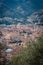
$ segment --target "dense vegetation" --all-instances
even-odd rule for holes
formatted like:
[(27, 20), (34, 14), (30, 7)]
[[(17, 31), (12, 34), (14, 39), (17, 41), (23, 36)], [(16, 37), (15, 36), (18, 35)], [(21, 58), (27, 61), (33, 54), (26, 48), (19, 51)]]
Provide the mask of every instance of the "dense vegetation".
[[(22, 50), (17, 55), (15, 55), (12, 57), (12, 62), (9, 65), (43, 65), (43, 38), (42, 37), (39, 37), (37, 40), (31, 41), (28, 43), (26, 45), (28, 46), (26, 48), (22, 48)], [(3, 50), (3, 52), (6, 46), (0, 43), (0, 58), (3, 55), (1, 54), (1, 50)], [(0, 65), (6, 65), (6, 59), (4, 55), (4, 61), (3, 62), (0, 62)], [(7, 65), (8, 65), (8, 64)]]
[(16, 55), (13, 56), (12, 61), (10, 65), (43, 65), (43, 38), (41, 36), (40, 39), (39, 37), (37, 41), (33, 41), (29, 43), (27, 43), (27, 48), (23, 49), (23, 47), (21, 52), (20, 50), (20, 53)]
[(5, 54), (6, 45), (4, 43), (0, 43), (0, 65), (5, 65), (6, 59), (6, 52)]

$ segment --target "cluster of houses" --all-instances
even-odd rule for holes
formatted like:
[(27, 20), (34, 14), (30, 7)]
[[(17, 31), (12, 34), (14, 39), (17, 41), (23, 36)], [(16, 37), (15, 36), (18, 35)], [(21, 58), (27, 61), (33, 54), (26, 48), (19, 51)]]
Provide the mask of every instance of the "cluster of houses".
[(26, 45), (25, 44), (32, 40), (36, 38), (36, 40), (39, 34), (40, 32), (40, 34), (43, 33), (43, 29), (42, 31), (43, 27), (43, 26), (39, 27), (36, 25), (23, 25), (19, 24), (17, 25), (7, 26), (2, 28), (2, 26), (0, 30), (1, 30), (0, 33), (0, 42), (2, 42), (4, 44), (5, 43), (7, 47), (7, 48), (5, 49), (6, 57), (9, 61), (9, 58), (11, 61), (12, 56), (17, 53), (21, 50), (21, 47), (26, 47)]

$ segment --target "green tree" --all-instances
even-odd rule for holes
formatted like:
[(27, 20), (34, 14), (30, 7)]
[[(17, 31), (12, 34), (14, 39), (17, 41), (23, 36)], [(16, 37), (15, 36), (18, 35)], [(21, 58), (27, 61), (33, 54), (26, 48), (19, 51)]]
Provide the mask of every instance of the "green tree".
[(16, 55), (13, 56), (12, 61), (10, 65), (43, 65), (43, 38), (40, 37), (40, 39), (39, 37), (37, 42), (33, 41), (31, 43), (27, 43), (27, 48), (21, 50), (23, 51), (20, 51), (20, 53)]

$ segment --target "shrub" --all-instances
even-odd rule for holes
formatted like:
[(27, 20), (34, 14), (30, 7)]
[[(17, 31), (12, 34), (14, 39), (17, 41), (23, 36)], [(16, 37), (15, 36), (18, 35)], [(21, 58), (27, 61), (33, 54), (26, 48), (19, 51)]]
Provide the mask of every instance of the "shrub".
[(21, 50), (23, 51), (20, 51), (20, 53), (16, 55), (14, 55), (12, 59), (12, 63), (9, 65), (43, 65), (43, 38), (40, 37), (40, 39), (39, 37), (37, 42), (32, 41), (31, 43), (27, 43), (27, 48)]

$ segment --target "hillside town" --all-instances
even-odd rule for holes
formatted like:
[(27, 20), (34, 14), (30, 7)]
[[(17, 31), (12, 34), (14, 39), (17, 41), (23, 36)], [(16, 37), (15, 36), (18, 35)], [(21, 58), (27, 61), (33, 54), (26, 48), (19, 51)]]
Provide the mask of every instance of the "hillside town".
[(40, 26), (36, 24), (27, 24), (25, 25), (20, 23), (16, 25), (0, 26), (0, 43), (2, 43), (6, 45), (8, 47), (3, 51), (7, 54), (6, 55), (7, 60), (11, 60), (11, 58), (13, 55), (18, 53), (21, 49), (21, 47), (25, 48), (27, 43), (30, 42), (32, 41), (30, 40), (32, 40), (36, 41), (37, 39), (40, 35), (40, 34), (43, 35), (43, 26)]

